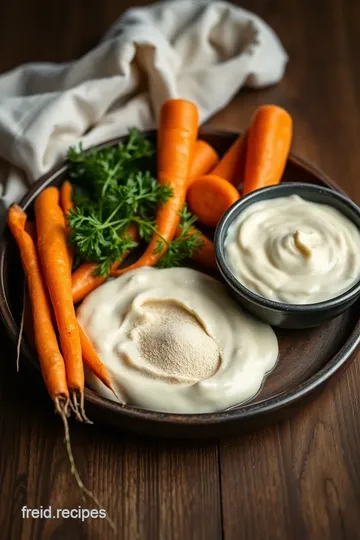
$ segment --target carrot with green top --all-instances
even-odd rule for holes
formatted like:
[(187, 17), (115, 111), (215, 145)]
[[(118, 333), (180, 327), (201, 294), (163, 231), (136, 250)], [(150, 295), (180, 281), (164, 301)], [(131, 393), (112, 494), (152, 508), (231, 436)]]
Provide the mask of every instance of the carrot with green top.
[[(86, 419), (84, 411), (84, 374), (80, 336), (72, 296), (72, 286), (65, 219), (59, 204), (59, 190), (53, 186), (42, 191), (35, 202), (35, 213), (37, 236), (37, 245), (40, 261), (46, 284), (52, 304), (59, 334), (61, 349), (65, 363), (67, 382), (70, 393), (70, 402), (78, 418)], [(79, 409), (78, 397), (80, 401), (80, 414)]]
[(168, 243), (172, 241), (175, 235), (180, 219), (179, 213), (183, 208), (185, 201), (188, 177), (194, 153), (194, 146), (197, 139), (198, 129), (198, 110), (194, 103), (179, 99), (171, 99), (166, 101), (162, 107), (160, 115), (160, 123), (157, 140), (158, 181), (160, 185), (168, 185), (173, 189), (173, 194), (163, 206), (159, 206), (156, 215), (156, 229), (143, 255), (133, 264), (124, 269), (116, 271), (115, 275), (120, 275), (133, 269), (145, 266), (154, 266), (166, 252)]
[[(107, 278), (96, 274), (96, 272), (100, 264), (91, 262), (85, 262), (78, 267), (72, 275), (72, 287), (73, 301), (75, 304), (79, 302), (91, 292), (97, 288), (105, 282)], [(138, 230), (135, 224), (131, 224), (128, 228), (125, 234), (129, 236), (132, 240), (137, 241), (138, 239)], [(119, 267), (129, 254), (131, 252), (125, 252), (120, 260), (115, 262), (112, 266), (110, 272), (111, 276)]]
[(64, 359), (61, 354), (52, 320), (51, 306), (41, 268), (34, 240), (30, 234), (25, 229), (27, 221), (27, 215), (19, 206), (13, 205), (8, 212), (8, 225), (19, 249), (31, 303), (32, 316), (35, 346), (38, 354), (42, 375), (49, 394), (55, 405), (57, 411), (66, 415), (69, 396)]
[(246, 158), (243, 195), (245, 195), (255, 190), (272, 185), (278, 184), (281, 180), (285, 168), (291, 145), (292, 140), (293, 124), (292, 119), (288, 112), (282, 108), (274, 105), (265, 105), (258, 108), (254, 113), (249, 130)]
[(194, 149), (194, 154), (189, 173), (188, 178), (188, 187), (198, 178), (203, 175), (208, 173), (212, 169), (216, 166), (219, 161), (219, 157), (217, 153), (213, 147), (205, 141), (198, 139), (195, 144)]

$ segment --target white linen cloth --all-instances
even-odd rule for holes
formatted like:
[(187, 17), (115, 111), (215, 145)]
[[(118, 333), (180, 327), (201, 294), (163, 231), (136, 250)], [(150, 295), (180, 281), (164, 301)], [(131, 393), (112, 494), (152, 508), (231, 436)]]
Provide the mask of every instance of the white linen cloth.
[(63, 159), (69, 146), (81, 141), (85, 148), (104, 140), (123, 134), (131, 127), (147, 129), (155, 125), (158, 112), (165, 99), (179, 97), (197, 102), (202, 123), (227, 104), (242, 86), (258, 88), (276, 83), (282, 78), (288, 57), (279, 40), (269, 26), (256, 15), (227, 2), (203, 0), (167, 0), (125, 12), (95, 48), (79, 59), (63, 64), (35, 63), (22, 66), (0, 76), (0, 155), (9, 165), (4, 182), (3, 197), (6, 204), (19, 200), (29, 185)]

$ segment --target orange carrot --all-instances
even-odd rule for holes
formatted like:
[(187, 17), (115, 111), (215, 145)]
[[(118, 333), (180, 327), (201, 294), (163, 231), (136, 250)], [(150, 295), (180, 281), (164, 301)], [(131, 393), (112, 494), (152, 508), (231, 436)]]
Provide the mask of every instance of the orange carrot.
[[(157, 209), (156, 224), (157, 231), (152, 237), (146, 250), (136, 263), (116, 272), (115, 275), (120, 275), (131, 270), (144, 266), (154, 266), (167, 250), (167, 245), (174, 237), (180, 220), (179, 213), (183, 208), (185, 201), (187, 183), (196, 139), (198, 131), (198, 110), (194, 103), (179, 99), (171, 99), (166, 101), (162, 107), (160, 117), (160, 125), (157, 140), (158, 180), (161, 185), (169, 185), (173, 190), (173, 196), (162, 206)], [(156, 250), (159, 239), (163, 244), (162, 250)]]
[(108, 372), (104, 364), (100, 360), (91, 342), (79, 324), (78, 325), (81, 343), (83, 359), (84, 363), (94, 375), (96, 375), (103, 383), (106, 386), (114, 393)]
[(61, 187), (60, 192), (60, 199), (61, 207), (65, 215), (66, 217), (74, 207), (74, 205), (72, 199), (72, 186), (70, 182), (68, 181), (64, 181)]
[(253, 116), (250, 127), (248, 139), (244, 181), (244, 195), (261, 188), (280, 183), (286, 164), (291, 145), (292, 137), (292, 119), (288, 112), (278, 106), (272, 105), (266, 105), (258, 108)]
[[(218, 268), (216, 262), (215, 254), (214, 243), (201, 233), (200, 239), (202, 243), (202, 248), (193, 253), (192, 260), (193, 260), (203, 265), (204, 267), (215, 270)], [(197, 228), (193, 227), (189, 234), (191, 235), (200, 232)], [(178, 236), (181, 234), (181, 230), (178, 226), (176, 236)]]
[(211, 175), (216, 175), (228, 181), (236, 187), (242, 182), (244, 170), (246, 154), (247, 132), (244, 134), (239, 136), (223, 156), (215, 168), (211, 170)]
[(51, 307), (41, 269), (34, 240), (25, 229), (27, 217), (24, 211), (17, 205), (13, 205), (8, 211), (8, 224), (11, 232), (19, 247), (21, 259), (27, 283), (31, 303), (35, 345), (39, 358), (42, 375), (49, 394), (55, 404), (57, 410), (66, 411), (69, 395), (66, 379), (65, 365), (64, 360), (60, 351), (54, 327), (52, 322)]
[[(60, 191), (60, 203), (65, 217), (66, 219), (70, 212), (74, 207), (72, 199), (72, 186), (69, 181), (65, 181), (62, 185)], [(74, 249), (68, 245), (68, 250), (70, 265), (71, 270), (72, 268), (73, 261), (74, 255)], [(70, 230), (68, 226), (66, 228), (67, 235), (69, 235)]]
[(235, 187), (228, 181), (214, 175), (206, 175), (196, 180), (189, 188), (187, 198), (190, 209), (197, 217), (200, 222), (209, 227), (215, 227), (218, 223), (224, 213), (233, 203), (239, 199), (239, 193)]
[[(106, 278), (95, 274), (99, 265), (96, 263), (89, 262), (87, 263), (83, 263), (72, 275), (72, 286), (73, 302), (78, 303), (79, 302), (92, 291), (97, 288), (106, 281)], [(126, 233), (132, 240), (136, 241), (138, 238), (138, 233), (136, 225), (130, 225)], [(110, 275), (116, 272), (118, 268), (129, 254), (127, 251), (121, 258), (121, 259), (113, 264), (110, 271)]]
[[(42, 191), (35, 202), (35, 214), (37, 234), (37, 244), (40, 262), (44, 275), (45, 281), (53, 307), (57, 324), (62, 352), (65, 362), (67, 381), (71, 399), (70, 403), (74, 409), (75, 413), (78, 413), (78, 395), (80, 399), (80, 411), (85, 419), (83, 407), (84, 375), (80, 337), (72, 297), (72, 285), (68, 251), (67, 247), (65, 218), (59, 204), (59, 190), (53, 186)], [(78, 418), (82, 416), (77, 414)]]
[[(67, 374), (64, 359), (60, 351), (54, 327), (52, 321), (52, 314), (51, 305), (36, 248), (35, 241), (32, 235), (31, 228), (25, 231), (27, 217), (24, 211), (18, 206), (14, 205), (9, 209), (8, 218), (8, 225), (20, 249), (21, 258), (28, 286), (32, 309), (32, 315), (36, 348), (38, 353), (42, 374), (48, 391), (63, 422), (65, 435), (65, 444), (71, 467), (71, 471), (81, 491), (89, 497), (100, 508), (104, 507), (92, 492), (84, 486), (76, 467), (71, 447), (70, 436), (67, 415), (67, 406), (69, 402), (69, 391), (67, 383)], [(35, 211), (37, 219), (44, 211), (43, 203), (48, 201), (49, 193), (41, 200)], [(70, 274), (68, 262), (54, 258), (54, 270), (57, 263)], [(41, 223), (40, 232), (38, 230), (38, 241), (43, 239), (45, 234), (42, 221), (47, 217), (41, 215), (39, 221)], [(52, 219), (54, 211), (51, 205), (45, 205)], [(55, 200), (58, 201), (58, 191), (55, 187), (47, 190), (55, 190)], [(115, 530), (115, 526), (111, 519), (107, 517), (110, 526)], [(64, 219), (59, 206), (57, 213)], [(65, 248), (63, 247), (61, 253), (67, 254), (65, 242)], [(59, 234), (58, 230), (54, 231), (56, 238)], [(65, 238), (64, 229), (61, 234)], [(76, 327), (79, 334), (78, 323)], [(64, 222), (61, 229), (65, 228)]]
[[(210, 240), (204, 235), (202, 233), (201, 237), (202, 245), (201, 249), (195, 252), (192, 257), (193, 260), (201, 264), (205, 267), (209, 269), (217, 270), (218, 268), (216, 261), (215, 254), (214, 243)], [(197, 231), (194, 229), (194, 233)]]
[(216, 166), (219, 160), (218, 154), (211, 145), (204, 141), (200, 139), (196, 141), (194, 148), (194, 155), (190, 169), (188, 177), (188, 188), (192, 182), (201, 176), (207, 174), (212, 168)]

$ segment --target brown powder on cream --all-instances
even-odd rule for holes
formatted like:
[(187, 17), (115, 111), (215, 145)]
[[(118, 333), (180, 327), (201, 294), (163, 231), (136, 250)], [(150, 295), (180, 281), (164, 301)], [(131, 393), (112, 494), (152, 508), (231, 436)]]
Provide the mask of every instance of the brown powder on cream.
[(141, 368), (143, 374), (152, 378), (164, 380), (169, 383), (194, 383), (210, 377), (215, 374), (221, 364), (221, 352), (217, 343), (206, 331), (197, 318), (180, 305), (172, 302), (150, 302), (142, 306), (144, 314), (130, 333), (130, 337), (137, 346), (143, 361)]

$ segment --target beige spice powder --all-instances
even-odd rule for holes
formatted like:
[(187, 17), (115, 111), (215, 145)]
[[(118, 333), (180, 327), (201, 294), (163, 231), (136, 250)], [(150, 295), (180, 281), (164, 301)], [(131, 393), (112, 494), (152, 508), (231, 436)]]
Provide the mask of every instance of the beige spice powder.
[(144, 315), (135, 327), (130, 331), (130, 337), (136, 344), (146, 367), (143, 370), (143, 375), (164, 380), (170, 383), (176, 383), (183, 382), (192, 383), (208, 378), (216, 373), (221, 363), (221, 352), (218, 345), (212, 337), (208, 335), (203, 327), (196, 317), (180, 305), (173, 302), (150, 302), (142, 306)]

